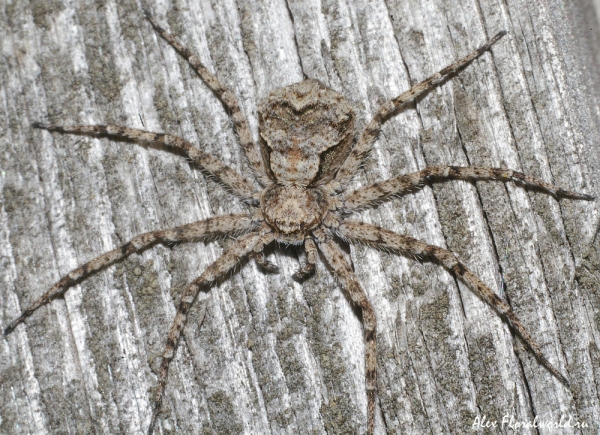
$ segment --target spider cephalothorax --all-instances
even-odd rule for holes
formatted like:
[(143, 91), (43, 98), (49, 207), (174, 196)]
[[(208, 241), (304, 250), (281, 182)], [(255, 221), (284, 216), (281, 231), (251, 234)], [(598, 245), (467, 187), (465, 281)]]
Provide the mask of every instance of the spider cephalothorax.
[(282, 242), (293, 243), (301, 243), (308, 234), (322, 224), (329, 207), (326, 195), (321, 189), (292, 185), (274, 185), (265, 190), (262, 200), (262, 208), (264, 220), (276, 231), (276, 238)]
[(224, 253), (184, 290), (165, 345), (148, 433), (153, 431), (160, 410), (170, 363), (173, 358), (191, 306), (200, 291), (231, 270), (246, 257), (251, 256), (264, 263), (263, 248), (274, 241), (303, 245), (306, 252), (306, 262), (294, 277), (304, 278), (313, 271), (319, 251), (349, 297), (361, 310), (365, 336), (365, 373), (367, 397), (367, 433), (374, 433), (377, 384), (376, 318), (374, 310), (353, 270), (351, 263), (337, 242), (338, 238), (437, 262), (465, 283), (471, 290), (503, 316), (544, 366), (563, 383), (568, 384), (566, 378), (548, 361), (508, 304), (474, 274), (451, 251), (369, 224), (348, 219), (351, 214), (398, 195), (414, 191), (429, 181), (462, 180), (492, 180), (511, 181), (561, 197), (592, 201), (591, 196), (561, 189), (510, 169), (494, 168), (442, 166), (429, 167), (417, 172), (400, 176), (347, 192), (347, 185), (359, 168), (381, 129), (382, 123), (400, 107), (434, 86), (485, 52), (506, 33), (502, 31), (478, 49), (381, 106), (360, 134), (355, 135), (355, 113), (350, 103), (341, 95), (315, 80), (307, 80), (272, 92), (259, 108), (260, 144), (253, 142), (248, 122), (236, 99), (199, 60), (147, 15), (154, 29), (185, 58), (229, 110), (243, 150), (261, 188), (215, 158), (181, 138), (168, 134), (111, 125), (60, 126), (48, 124), (34, 124), (37, 128), (64, 133), (97, 134), (119, 139), (158, 142), (183, 151), (197, 164), (218, 179), (236, 195), (256, 209), (249, 212), (219, 216), (173, 228), (144, 233), (71, 271), (26, 309), (5, 330), (6, 336), (36, 310), (77, 282), (94, 272), (158, 242), (168, 243), (207, 238), (222, 234), (241, 235)]

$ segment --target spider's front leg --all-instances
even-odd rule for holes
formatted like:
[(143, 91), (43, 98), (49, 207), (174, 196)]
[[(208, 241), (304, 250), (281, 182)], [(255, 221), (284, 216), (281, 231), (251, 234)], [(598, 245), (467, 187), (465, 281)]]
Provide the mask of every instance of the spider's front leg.
[(335, 275), (339, 280), (342, 287), (348, 294), (352, 301), (361, 308), (365, 339), (365, 367), (367, 398), (367, 423), (368, 428), (367, 433), (370, 435), (374, 434), (375, 420), (375, 407), (377, 391), (377, 378), (376, 373), (377, 369), (376, 332), (376, 317), (374, 309), (369, 301), (365, 292), (359, 283), (352, 269), (352, 265), (345, 256), (341, 248), (334, 242), (330, 233), (320, 229), (316, 234), (318, 246)]
[(252, 183), (237, 172), (213, 157), (181, 138), (173, 135), (162, 133), (155, 133), (133, 128), (110, 125), (85, 125), (63, 126), (39, 123), (35, 123), (31, 125), (36, 128), (64, 133), (105, 136), (120, 139), (153, 143), (159, 143), (182, 151), (198, 165), (218, 179), (240, 197), (253, 202), (256, 190)]
[(506, 319), (512, 327), (524, 341), (540, 362), (558, 379), (568, 387), (569, 381), (544, 356), (539, 346), (527, 331), (510, 306), (504, 299), (499, 296), (461, 262), (453, 252), (437, 246), (427, 244), (419, 240), (406, 236), (363, 222), (346, 221), (336, 228), (338, 234), (342, 237), (349, 240), (369, 244), (377, 248), (393, 250), (414, 258), (427, 258), (437, 261), (448, 270), (452, 272), (461, 280), (478, 296), (487, 303)]
[(367, 207), (394, 196), (401, 195), (422, 188), (426, 181), (439, 182), (450, 180), (485, 181), (491, 180), (506, 182), (511, 181), (524, 186), (547, 192), (557, 198), (566, 198), (578, 200), (594, 200), (593, 196), (563, 189), (540, 180), (510, 169), (479, 167), (435, 166), (426, 168), (420, 171), (400, 176), (366, 186), (348, 194), (344, 203), (344, 210), (349, 211), (356, 210)]
[(86, 278), (94, 272), (118, 261), (135, 252), (139, 252), (153, 244), (163, 242), (178, 242), (209, 237), (214, 235), (232, 233), (249, 230), (253, 225), (252, 216), (248, 214), (232, 214), (212, 218), (169, 229), (149, 232), (137, 236), (128, 242), (116, 248), (97, 257), (73, 270), (64, 276), (6, 327), (4, 331), (5, 336), (11, 333), (15, 328), (40, 307), (50, 302), (50, 300), (62, 294), (73, 284)]
[(174, 357), (180, 337), (187, 320), (187, 315), (201, 288), (210, 285), (214, 280), (233, 269), (243, 258), (255, 252), (261, 252), (265, 246), (273, 241), (274, 237), (272, 233), (266, 233), (252, 232), (242, 237), (234, 244), (220, 257), (206, 269), (201, 276), (189, 284), (184, 291), (179, 304), (176, 315), (168, 334), (159, 373), (158, 387), (155, 394), (152, 415), (148, 430), (148, 435), (152, 435), (160, 411), (170, 363)]

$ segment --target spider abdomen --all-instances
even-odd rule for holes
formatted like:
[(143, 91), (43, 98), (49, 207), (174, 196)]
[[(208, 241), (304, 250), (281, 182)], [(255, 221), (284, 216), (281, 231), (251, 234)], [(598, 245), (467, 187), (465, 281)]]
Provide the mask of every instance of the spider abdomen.
[(354, 140), (355, 113), (351, 104), (344, 96), (330, 89), (317, 80), (307, 80), (273, 91), (259, 106), (260, 137), (263, 157), (268, 167), (270, 177), (283, 184), (292, 184), (306, 186), (322, 185), (331, 179), (350, 151)]
[(318, 188), (307, 188), (299, 186), (288, 186), (274, 185), (266, 190), (262, 198), (262, 209), (264, 218), (275, 231), (278, 240), (289, 243), (301, 243), (309, 232), (321, 224), (329, 207), (325, 194)]

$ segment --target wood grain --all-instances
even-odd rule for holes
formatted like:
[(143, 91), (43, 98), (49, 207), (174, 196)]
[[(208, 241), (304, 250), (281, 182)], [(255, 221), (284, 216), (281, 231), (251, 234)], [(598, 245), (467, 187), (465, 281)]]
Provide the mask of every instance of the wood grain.
[[(272, 90), (311, 77), (322, 81), (354, 102), (362, 126), (379, 105), (482, 44), (501, 29), (510, 31), (494, 48), (455, 77), (387, 121), (379, 140), (352, 184), (356, 187), (434, 165), (506, 166), (560, 186), (598, 196), (600, 192), (600, 32), (592, 3), (505, 1), (379, 0), (177, 1), (162, 1), (150, 9), (157, 20), (181, 38), (238, 98), (257, 139), (256, 105)], [(31, 129), (32, 122), (64, 124), (113, 124), (177, 134), (250, 177), (226, 111), (183, 59), (155, 34), (135, 0), (5, 1), (0, 10), (0, 320), (3, 327), (71, 269), (143, 232), (177, 226), (219, 214), (244, 212), (246, 207), (185, 159), (160, 148)], [(500, 421), (507, 414), (519, 421), (532, 421), (534, 413), (548, 422), (570, 415), (590, 428), (565, 430), (560, 433), (597, 433), (600, 423), (600, 271), (599, 202), (557, 201), (545, 194), (502, 183), (455, 181), (431, 187), (357, 215), (361, 219), (452, 250), (495, 291), (504, 294), (550, 361), (570, 378), (571, 390), (566, 389), (533, 358), (493, 311), (441, 267), (361, 247), (351, 247), (355, 270), (374, 307), (378, 320), (378, 434), (467, 433), (479, 415)], [(350, 434), (366, 432), (363, 335), (358, 317), (321, 261), (314, 277), (300, 285), (291, 278), (298, 267), (296, 251), (276, 248), (270, 256), (280, 267), (280, 275), (265, 275), (250, 261), (194, 305), (170, 373), (160, 424), (163, 433), (272, 434)], [(226, 239), (204, 244), (160, 245), (98, 273), (39, 311), (2, 341), (0, 368), (0, 433), (143, 433), (150, 419), (150, 401), (168, 328), (183, 288), (203, 271), (232, 242)], [(550, 433), (548, 428), (518, 433)]]

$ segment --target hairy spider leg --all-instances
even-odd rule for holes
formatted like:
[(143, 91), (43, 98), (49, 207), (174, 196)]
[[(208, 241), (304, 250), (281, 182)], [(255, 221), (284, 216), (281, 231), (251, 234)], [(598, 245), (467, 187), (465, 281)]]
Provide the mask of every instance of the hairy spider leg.
[(374, 434), (375, 416), (375, 404), (377, 393), (377, 358), (376, 317), (374, 309), (353, 271), (352, 266), (340, 247), (332, 238), (332, 234), (327, 230), (325, 231), (316, 231), (317, 243), (320, 250), (343, 288), (354, 303), (358, 305), (361, 309), (365, 340), (365, 368), (367, 399), (367, 420), (368, 434)]
[(154, 399), (153, 410), (147, 434), (152, 435), (161, 406), (168, 375), (169, 366), (174, 356), (184, 327), (187, 321), (187, 315), (199, 292), (205, 286), (209, 289), (214, 280), (231, 270), (247, 256), (253, 252), (260, 252), (268, 244), (274, 240), (274, 233), (266, 233), (252, 232), (242, 237), (203, 272), (201, 276), (190, 283), (184, 291), (179, 304), (175, 318), (169, 331), (160, 368), (158, 384)]
[(62, 294), (75, 283), (89, 276), (94, 272), (106, 267), (126, 257), (135, 252), (139, 252), (156, 243), (167, 242), (178, 242), (193, 239), (200, 239), (219, 234), (225, 234), (249, 230), (253, 224), (250, 214), (233, 214), (215, 217), (169, 229), (148, 232), (139, 235), (115, 249), (105, 253), (76, 268), (64, 276), (25, 310), (4, 329), (5, 336), (12, 332), (15, 328), (40, 307), (50, 302), (50, 300)]
[(505, 318), (524, 341), (541, 363), (558, 379), (568, 387), (569, 381), (546, 359), (537, 343), (533, 339), (507, 302), (499, 296), (462, 263), (453, 252), (437, 246), (428, 244), (408, 236), (403, 235), (363, 222), (345, 221), (336, 230), (340, 236), (351, 241), (366, 243), (376, 248), (394, 250), (410, 257), (434, 259), (448, 270), (452, 272), (468, 286), (473, 292)]
[(112, 125), (88, 125), (60, 126), (51, 124), (33, 123), (33, 127), (62, 133), (96, 135), (105, 136), (113, 138), (162, 144), (185, 152), (190, 159), (219, 180), (236, 195), (247, 200), (253, 200), (256, 189), (249, 180), (243, 177), (237, 172), (210, 155), (181, 138), (170, 134), (162, 133), (155, 133), (132, 128)]
[(421, 171), (403, 175), (360, 188), (348, 194), (344, 202), (345, 211), (364, 209), (392, 197), (409, 193), (421, 188), (426, 181), (441, 182), (449, 180), (486, 181), (490, 180), (505, 182), (511, 181), (524, 186), (540, 190), (550, 194), (557, 198), (566, 198), (578, 200), (594, 200), (593, 196), (563, 189), (540, 180), (510, 169), (480, 167), (435, 166), (427, 167)]
[(368, 123), (354, 147), (338, 171), (330, 186), (337, 191), (342, 190), (344, 185), (350, 181), (358, 171), (361, 165), (377, 138), (381, 130), (383, 124), (392, 114), (404, 104), (412, 100), (437, 85), (449, 76), (455, 73), (481, 55), (506, 34), (506, 31), (501, 31), (486, 43), (471, 53), (448, 66), (414, 86), (399, 96), (384, 103), (373, 116), (370, 122)]
[(266, 174), (266, 166), (258, 146), (253, 140), (248, 121), (242, 110), (240, 105), (237, 99), (233, 93), (222, 85), (215, 75), (208, 71), (199, 58), (182, 45), (176, 37), (165, 31), (149, 13), (145, 10), (145, 16), (159, 35), (165, 40), (183, 57), (184, 57), (204, 82), (216, 95), (223, 104), (230, 112), (234, 128), (237, 133), (242, 148), (257, 180), (263, 185), (271, 184), (271, 181)]

